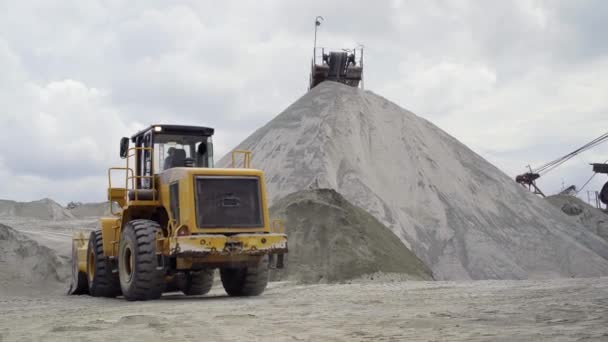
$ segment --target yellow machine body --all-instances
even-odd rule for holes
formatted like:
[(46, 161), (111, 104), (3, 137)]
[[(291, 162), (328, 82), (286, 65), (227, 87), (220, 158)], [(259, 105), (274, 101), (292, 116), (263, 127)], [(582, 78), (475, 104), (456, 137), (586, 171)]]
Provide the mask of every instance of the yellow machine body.
[[(177, 272), (194, 271), (208, 268), (236, 267), (240, 265), (257, 264), (267, 255), (280, 255), (280, 267), (282, 267), (282, 255), (287, 252), (287, 237), (284, 231), (283, 223), (277, 220), (271, 221), (269, 216), (266, 190), (263, 172), (257, 169), (250, 168), (251, 152), (238, 150), (233, 152), (233, 167), (239, 155), (243, 156), (242, 167), (223, 168), (201, 167), (172, 167), (157, 173), (152, 171), (147, 174), (141, 172), (142, 156), (155, 156), (153, 147), (139, 147), (127, 148), (125, 155), (126, 166), (110, 168), (108, 172), (109, 185), (108, 190), (108, 198), (113, 216), (100, 218), (98, 230), (101, 234), (103, 257), (116, 271), (119, 263), (119, 248), (124, 230), (130, 221), (143, 219), (157, 222), (161, 228), (155, 238), (155, 251), (160, 267), (166, 268), (168, 277)], [(209, 179), (236, 180), (240, 179), (257, 180), (260, 224), (240, 227), (233, 224), (225, 227), (216, 225), (210, 226), (199, 225), (197, 179)], [(73, 238), (73, 282), (70, 293), (85, 293), (82, 284), (85, 275), (91, 280), (91, 255), (89, 237), (82, 232), (77, 232)], [(123, 173), (122, 181), (112, 183), (112, 177), (116, 172)], [(148, 186), (142, 187), (144, 181)], [(150, 159), (149, 165), (154, 165)]]
[[(234, 168), (173, 168), (157, 176), (160, 191), (157, 200), (128, 200), (126, 189), (111, 188), (108, 193), (111, 201), (117, 202), (124, 201), (126, 205), (113, 217), (100, 217), (100, 226), (102, 231), (104, 256), (112, 258), (117, 256), (121, 233), (124, 224), (133, 218), (151, 217), (160, 210), (168, 214), (166, 236), (157, 236), (157, 252), (163, 255), (176, 257), (178, 265), (186, 265), (212, 263), (217, 264), (236, 262), (245, 262), (250, 258), (256, 258), (267, 254), (287, 252), (287, 239), (282, 223), (278, 220), (270, 221), (266, 199), (266, 193), (262, 171), (254, 169)], [(212, 176), (255, 177), (259, 178), (263, 226), (258, 228), (219, 227), (203, 228), (197, 226), (195, 205), (194, 180), (198, 176)], [(79, 232), (75, 234), (73, 239), (78, 248), (78, 263), (80, 271), (86, 272), (86, 253), (88, 238)], [(169, 201), (169, 184), (179, 183), (179, 217), (173, 217)], [(121, 198), (111, 197), (116, 194), (121, 194)]]

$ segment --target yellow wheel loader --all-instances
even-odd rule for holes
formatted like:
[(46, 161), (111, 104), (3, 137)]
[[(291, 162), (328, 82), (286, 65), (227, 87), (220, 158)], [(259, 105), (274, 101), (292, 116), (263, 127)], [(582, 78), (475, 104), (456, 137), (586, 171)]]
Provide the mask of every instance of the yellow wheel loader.
[(100, 219), (99, 228), (88, 235), (82, 232), (76, 233), (72, 241), (72, 280), (69, 293), (106, 297), (124, 296), (126, 300), (147, 300), (160, 298), (163, 292), (181, 291), (187, 295), (202, 295), (212, 289), (214, 270), (218, 269), (224, 289), (230, 296), (255, 296), (261, 294), (267, 285), (269, 268), (282, 268), (287, 246), (287, 239), (282, 222), (277, 220), (270, 222), (268, 211), (263, 171), (250, 168), (251, 155), (250, 151), (233, 151), (232, 168), (213, 168), (213, 128), (175, 125), (154, 125), (120, 141), (120, 155), (126, 162), (125, 167), (115, 167), (108, 170), (108, 197), (111, 208), (120, 207), (112, 212), (113, 216)]

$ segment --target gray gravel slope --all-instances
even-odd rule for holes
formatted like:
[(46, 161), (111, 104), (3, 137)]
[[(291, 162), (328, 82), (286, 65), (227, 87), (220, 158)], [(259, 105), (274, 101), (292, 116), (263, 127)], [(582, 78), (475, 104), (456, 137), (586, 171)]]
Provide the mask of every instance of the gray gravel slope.
[(390, 230), (368, 213), (345, 200), (341, 195), (330, 189), (320, 189), (297, 192), (277, 201), (270, 209), (271, 216), (280, 218), (285, 222), (286, 232), (289, 237), (289, 253), (287, 259), (286, 269), (275, 275), (275, 279), (289, 279), (307, 283), (344, 281), (379, 272), (404, 275), (411, 280), (432, 280), (431, 272)]
[[(373, 93), (331, 82), (324, 82), (298, 100), (235, 148), (253, 150), (253, 166), (265, 170), (268, 191), (273, 201), (297, 191), (313, 188), (333, 188), (353, 204), (363, 208), (388, 227), (431, 268), (437, 279), (512, 279), (558, 277), (588, 277), (608, 274), (608, 244), (596, 234), (570, 219), (558, 209), (527, 191), (502, 172), (458, 141), (431, 123)], [(229, 155), (218, 162), (219, 166), (229, 166)]]

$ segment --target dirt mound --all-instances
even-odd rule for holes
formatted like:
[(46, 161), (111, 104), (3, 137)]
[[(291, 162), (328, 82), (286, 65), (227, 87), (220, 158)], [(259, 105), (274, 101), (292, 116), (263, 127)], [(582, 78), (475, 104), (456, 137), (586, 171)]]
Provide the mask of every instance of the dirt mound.
[(0, 200), (0, 217), (18, 217), (31, 218), (43, 220), (60, 220), (73, 219), (74, 217), (70, 212), (59, 204), (48, 198), (36, 201), (28, 202), (19, 202), (8, 200)]
[(296, 192), (278, 201), (270, 208), (271, 216), (284, 220), (289, 240), (289, 255), (286, 269), (279, 274), (277, 278), (287, 278), (307, 283), (326, 282), (338, 282), (356, 278), (369, 274), (380, 273), (396, 273), (408, 275), (410, 279), (425, 280), (432, 279), (430, 271), (391, 231), (362, 209), (354, 206), (333, 190), (324, 189)]
[(67, 258), (58, 257), (50, 248), (43, 246), (21, 233), (5, 225), (0, 224), (0, 293), (4, 294), (61, 291), (69, 275), (69, 268)]
[(554, 195), (546, 198), (547, 201), (563, 211), (566, 214), (576, 221), (603, 238), (608, 240), (608, 214), (605, 212), (592, 206), (575, 196), (563, 195)]
[[(294, 103), (283, 112), (236, 147), (253, 151), (252, 165), (265, 170), (268, 194), (275, 200), (297, 191), (313, 188), (333, 188), (352, 203), (364, 209), (389, 228), (431, 269), (437, 279), (518, 279), (535, 277), (608, 276), (608, 243), (545, 201), (531, 194), (505, 174), (455, 139), (431, 123), (373, 93), (331, 82), (323, 82)], [(219, 167), (230, 165), (229, 155), (218, 162)]]
[[(101, 202), (97, 203), (79, 203), (69, 207), (67, 210), (70, 214), (77, 218), (103, 217), (108, 216), (112, 216), (109, 202)], [(116, 206), (114, 210), (119, 210)]]

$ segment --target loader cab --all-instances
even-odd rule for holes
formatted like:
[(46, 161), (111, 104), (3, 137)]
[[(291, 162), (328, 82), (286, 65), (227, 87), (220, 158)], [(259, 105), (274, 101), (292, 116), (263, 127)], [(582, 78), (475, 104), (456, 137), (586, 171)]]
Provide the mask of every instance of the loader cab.
[[(214, 167), (212, 136), (214, 132), (213, 128), (194, 126), (164, 125), (153, 125), (132, 136), (130, 140), (135, 146), (135, 164), (134, 171), (137, 176), (154, 176), (174, 167), (191, 167), (210, 168)], [(137, 189), (150, 189), (152, 178), (137, 178)], [(121, 142), (121, 157), (126, 159), (128, 148), (128, 138), (124, 138)]]

